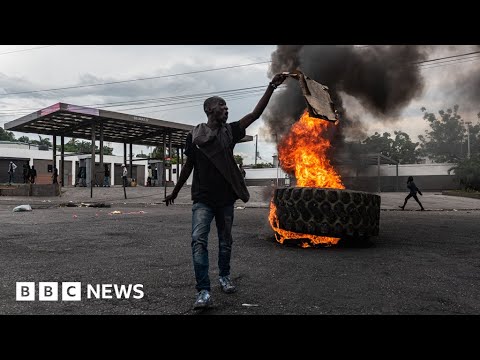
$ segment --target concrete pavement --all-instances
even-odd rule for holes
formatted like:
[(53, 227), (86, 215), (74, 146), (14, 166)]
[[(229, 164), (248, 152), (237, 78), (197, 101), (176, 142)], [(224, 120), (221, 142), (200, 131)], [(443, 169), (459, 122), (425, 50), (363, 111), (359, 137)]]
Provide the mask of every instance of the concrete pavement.
[[(34, 207), (52, 207), (70, 203), (104, 203), (111, 206), (164, 205), (162, 201), (165, 196), (165, 187), (130, 187), (126, 188), (127, 199), (124, 198), (123, 186), (117, 186), (108, 188), (98, 187), (93, 188), (93, 198), (90, 188), (68, 187), (62, 189), (60, 197), (40, 197), (0, 196), (0, 205), (7, 205), (16, 206), (24, 204), (29, 204)], [(418, 197), (427, 210), (441, 211), (448, 210), (480, 210), (480, 199), (443, 195), (439, 192), (430, 192)], [(267, 208), (274, 189), (269, 186), (248, 186), (251, 197), (249, 202), (245, 204), (241, 200), (236, 203), (236, 207), (259, 208)], [(381, 210), (396, 210), (401, 211), (398, 206), (402, 205), (407, 192), (389, 192), (381, 194)], [(174, 204), (191, 205), (191, 186), (183, 186)], [(412, 197), (407, 204), (405, 211), (414, 211), (420, 208)], [(173, 188), (168, 186), (166, 193), (170, 194)]]

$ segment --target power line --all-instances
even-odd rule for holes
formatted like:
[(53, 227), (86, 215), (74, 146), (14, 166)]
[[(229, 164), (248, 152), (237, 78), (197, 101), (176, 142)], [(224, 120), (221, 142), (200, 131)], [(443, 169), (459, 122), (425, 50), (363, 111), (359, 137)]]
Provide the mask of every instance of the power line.
[[(195, 101), (199, 101), (199, 99), (192, 99), (188, 100), (173, 102), (167, 104), (151, 105), (147, 106), (130, 108), (124, 109), (121, 111), (138, 110), (138, 109), (153, 108), (167, 106), (174, 105), (190, 103)], [(258, 90), (254, 91), (249, 94), (233, 94), (233, 96), (245, 95), (249, 95), (258, 94), (259, 92), (263, 92), (264, 90), (263, 89), (259, 91)], [(226, 95), (228, 96), (224, 96), (227, 100), (230, 96)], [(201, 99), (200, 102), (203, 103), (204, 99)]]
[(443, 57), (435, 59), (431, 59), (417, 62), (413, 62), (414, 65), (421, 64), (434, 61), (447, 59), (452, 58), (460, 57), (475, 54), (479, 54), (480, 52), (480, 51), (477, 51), (473, 52), (450, 56)]
[(32, 50), (36, 50), (38, 49), (50, 47), (56, 46), (58, 45), (45, 45), (47, 46), (42, 46), (31, 48), (26, 49), (22, 49), (6, 52), (0, 53), (0, 55), (10, 54), (12, 53), (28, 51)]
[[(25, 94), (53, 91), (76, 89), (90, 87), (102, 86), (148, 80), (172, 77), (196, 74), (215, 71), (230, 69), (249, 66), (262, 64), (271, 63), (271, 61), (263, 61), (259, 62), (251, 63), (218, 68), (193, 71), (173, 74), (170, 74), (158, 76), (116, 81), (92, 84), (70, 86), (64, 87), (47, 89), (35, 90), (0, 94), (4, 96)], [(420, 65), (429, 62), (434, 62), (440, 60), (452, 58), (456, 58), (474, 54), (480, 53), (479, 51), (461, 54), (426, 60), (410, 63), (416, 65)], [(357, 47), (360, 49), (369, 47), (369, 44), (364, 46)], [(53, 44), (48, 46), (54, 46)], [(28, 48), (23, 50), (29, 50)], [(21, 49), (16, 51), (22, 51)]]
[[(206, 93), (200, 95), (209, 94), (217, 94), (224, 93), (230, 91), (229, 93), (222, 95), (226, 100), (231, 101), (239, 100), (258, 95), (262, 93), (264, 86), (259, 86), (255, 87), (252, 87), (253, 90), (249, 91), (244, 91), (244, 89), (225, 90), (225, 91)], [(134, 108), (129, 108), (121, 110), (122, 111), (136, 110), (140, 109), (166, 106), (165, 107), (178, 105), (183, 104), (194, 103), (194, 105), (184, 105), (166, 109), (162, 110), (167, 112), (173, 110), (189, 108), (193, 107), (197, 107), (204, 103), (204, 97), (198, 99), (199, 96), (195, 95), (195, 97), (189, 100), (183, 101), (172, 102), (165, 104), (149, 106)], [(27, 112), (19, 114), (0, 114), (0, 117), (17, 115), (21, 116), (29, 114)], [(156, 110), (155, 111), (143, 112), (138, 114), (144, 114), (157, 113), (162, 111)], [(284, 91), (284, 86), (280, 86), (277, 90), (277, 94), (280, 91)], [(241, 91), (235, 92), (235, 90), (243, 90)], [(83, 106), (92, 106), (90, 105), (80, 105)]]
[(209, 92), (181, 95), (166, 97), (145, 99), (129, 101), (109, 103), (89, 105), (83, 105), (86, 106), (101, 106), (102, 108), (113, 107), (119, 107), (131, 105), (135, 104), (163, 102), (167, 102), (171, 101), (182, 100), (193, 98), (204, 97), (210, 95), (217, 95), (233, 93), (242, 92), (247, 92), (251, 91), (266, 88), (262, 85), (260, 86), (248, 87), (228, 90), (224, 90)]
[[(173, 110), (188, 108), (197, 107), (203, 103), (203, 100), (198, 102), (198, 103), (193, 105), (176, 107), (168, 109), (167, 109), (162, 110), (167, 112)], [(245, 98), (250, 97), (254, 95), (259, 95), (256, 93), (251, 93), (253, 94), (246, 95), (241, 97), (239, 96), (235, 98), (229, 98), (228, 100), (230, 101), (241, 100)], [(140, 112), (139, 115), (155, 113), (161, 112), (160, 110), (156, 110), (154, 111), (144, 112)], [(281, 92), (285, 90), (279, 87), (276, 92)]]
[[(124, 110), (132, 110), (152, 107), (165, 106), (179, 104), (173, 100), (185, 100), (207, 95), (212, 94), (219, 94), (223, 92), (232, 92), (253, 89), (257, 87), (248, 87), (250, 88), (237, 89), (206, 93), (201, 93), (161, 98), (154, 98), (120, 102), (86, 105), (82, 106), (102, 106), (102, 108), (113, 107), (120, 107), (137, 104), (143, 104), (159, 102), (170, 102), (170, 104), (147, 106), (136, 108), (130, 108)], [(32, 93), (44, 91), (50, 91), (70, 89), (121, 83), (177, 76), (207, 72), (255, 65), (269, 63), (272, 61), (263, 61), (254, 63), (237, 65), (219, 68), (194, 71), (182, 73), (165, 75), (160, 76), (111, 82), (105, 83), (67, 87), (54, 89), (48, 89), (22, 92), (5, 94), (6, 95)], [(412, 64), (419, 66), (422, 69), (426, 69), (440, 66), (456, 64), (464, 62), (478, 60), (479, 51), (460, 54), (421, 61)], [(0, 109), (0, 116), (10, 116), (20, 114), (24, 115), (27, 109), (4, 109), (2, 114)], [(361, 48), (368, 47), (368, 45), (360, 47)], [(12, 113), (4, 113), (12, 110)]]
[[(256, 92), (261, 89), (263, 90), (266, 87), (263, 85), (250, 87), (233, 89), (191, 94), (173, 96), (169, 97), (152, 98), (128, 101), (107, 103), (87, 104), (80, 106), (90, 107), (99, 106), (100, 108), (119, 107), (152, 102), (154, 103), (159, 102), (169, 102), (171, 103), (175, 101), (193, 99), (210, 95), (220, 95), (225, 96)], [(28, 111), (36, 111), (38, 108), (23, 108), (19, 109), (8, 109), (0, 110), (0, 116), (9, 116), (19, 114), (28, 114)], [(12, 111), (12, 113), (1, 113), (6, 111)]]
[(152, 77), (132, 79), (128, 80), (115, 81), (102, 83), (83, 85), (72, 86), (57, 88), (46, 89), (29, 91), (10, 93), (5, 93), (0, 95), (14, 95), (52, 91), (64, 90), (82, 88), (100, 86), (116, 84), (148, 80), (164, 78), (195, 74), (215, 71), (249, 66), (268, 63), (272, 61), (264, 61), (260, 62), (230, 66), (226, 67), (209, 69), (193, 71), (181, 73), (171, 74)]
[(442, 66), (450, 65), (454, 65), (473, 61), (480, 60), (480, 57), (476, 56), (477, 57), (473, 57), (462, 59), (458, 59), (448, 60), (440, 62), (428, 64), (425, 64), (425, 66), (421, 66), (420, 69), (428, 69), (437, 67)]
[(447, 63), (459, 61), (466, 59), (474, 59), (479, 57), (480, 56), (480, 52), (479, 54), (466, 55), (461, 58), (449, 59), (441, 59), (436, 61), (432, 63), (428, 63), (420, 64), (417, 66), (423, 67), (443, 63)]

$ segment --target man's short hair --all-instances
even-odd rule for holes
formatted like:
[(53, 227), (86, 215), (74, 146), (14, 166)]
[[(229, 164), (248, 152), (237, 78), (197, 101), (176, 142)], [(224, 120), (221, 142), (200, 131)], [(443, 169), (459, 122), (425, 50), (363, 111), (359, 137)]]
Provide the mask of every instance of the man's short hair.
[(225, 101), (225, 100), (218, 96), (212, 96), (214, 97), (207, 98), (204, 103), (204, 110), (208, 115), (207, 111), (207, 108), (209, 108), (221, 101)]

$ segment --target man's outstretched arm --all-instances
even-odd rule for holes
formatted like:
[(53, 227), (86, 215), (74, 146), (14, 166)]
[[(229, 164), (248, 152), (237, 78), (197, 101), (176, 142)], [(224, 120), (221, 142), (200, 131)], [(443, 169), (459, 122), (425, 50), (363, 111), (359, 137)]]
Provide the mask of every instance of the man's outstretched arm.
[(274, 89), (283, 83), (287, 75), (281, 73), (275, 75), (272, 79), (264, 94), (252, 112), (246, 115), (239, 121), (242, 128), (245, 129), (249, 126), (256, 120), (259, 118), (265, 109), (273, 93)]
[(189, 177), (193, 169), (193, 160), (187, 157), (187, 161), (186, 162), (183, 166), (177, 183), (174, 188), (171, 194), (166, 197), (163, 201), (164, 202), (165, 202), (167, 206), (174, 203), (175, 198), (177, 197), (180, 190), (183, 186)]

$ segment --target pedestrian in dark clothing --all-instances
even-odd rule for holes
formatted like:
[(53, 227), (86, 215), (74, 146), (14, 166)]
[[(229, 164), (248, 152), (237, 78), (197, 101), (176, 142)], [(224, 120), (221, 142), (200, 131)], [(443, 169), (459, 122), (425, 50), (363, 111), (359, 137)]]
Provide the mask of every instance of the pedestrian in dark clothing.
[(34, 185), (36, 180), (35, 180), (37, 176), (37, 172), (34, 166), (33, 164), (30, 170), (30, 182)]
[(30, 169), (30, 165), (28, 163), (24, 163), (23, 166), (23, 179), (25, 184), (29, 182), (30, 177), (29, 175)]
[(52, 174), (53, 184), (58, 184), (58, 171), (56, 167), (54, 167), (53, 176)]
[(420, 206), (422, 211), (424, 211), (425, 210), (423, 206), (419, 200), (417, 196), (417, 191), (422, 197), (423, 195), (422, 193), (415, 184), (412, 176), (409, 176), (407, 180), (407, 186), (410, 191), (410, 192), (405, 199), (404, 202), (403, 206), (399, 206), (403, 211), (405, 207), (405, 206), (410, 198), (413, 197)]
[(203, 308), (211, 306), (208, 250), (207, 248), (211, 222), (215, 218), (219, 242), (218, 264), (219, 270), (219, 281), (222, 291), (226, 293), (233, 293), (236, 289), (230, 277), (230, 264), (232, 244), (232, 227), (234, 216), (234, 203), (238, 198), (245, 202), (249, 201), (249, 195), (244, 178), (235, 160), (233, 153), (234, 146), (245, 136), (245, 129), (261, 116), (269, 101), (274, 91), (287, 77), (283, 74), (277, 74), (272, 79), (264, 94), (252, 112), (246, 115), (238, 121), (227, 124), (228, 110), (225, 100), (217, 96), (206, 99), (204, 103), (204, 110), (208, 119), (207, 123), (198, 124), (187, 136), (185, 150), (187, 160), (181, 171), (179, 179), (171, 194), (163, 200), (168, 205), (173, 203), (180, 190), (193, 170), (192, 195), (192, 241), (191, 246), (196, 283), (197, 297), (193, 308)]
[(110, 187), (110, 171), (108, 165), (109, 164), (104, 164), (104, 178), (103, 187)]

